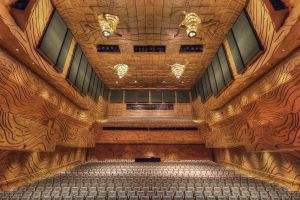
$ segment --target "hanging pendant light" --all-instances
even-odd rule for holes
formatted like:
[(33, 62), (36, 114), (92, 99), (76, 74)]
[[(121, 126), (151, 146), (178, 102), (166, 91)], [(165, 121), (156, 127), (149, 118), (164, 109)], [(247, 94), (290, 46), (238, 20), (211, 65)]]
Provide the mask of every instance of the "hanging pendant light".
[(189, 37), (191, 38), (197, 36), (198, 29), (201, 22), (201, 20), (199, 16), (195, 13), (191, 12), (191, 13), (186, 14), (185, 18), (181, 24), (185, 26), (186, 28), (186, 32), (188, 36)]
[(104, 14), (102, 14), (98, 16), (98, 20), (102, 33), (103, 36), (107, 38), (108, 38), (115, 33), (117, 26), (119, 22), (119, 20), (118, 16), (109, 14), (102, 13)]
[(172, 73), (176, 76), (175, 77), (179, 79), (183, 74), (185, 70), (185, 65), (182, 65), (178, 63), (174, 63), (176, 64), (171, 65), (171, 69)]
[(128, 69), (128, 65), (126, 64), (116, 64), (114, 67), (115, 70), (117, 74), (120, 79), (124, 77), (127, 73)]

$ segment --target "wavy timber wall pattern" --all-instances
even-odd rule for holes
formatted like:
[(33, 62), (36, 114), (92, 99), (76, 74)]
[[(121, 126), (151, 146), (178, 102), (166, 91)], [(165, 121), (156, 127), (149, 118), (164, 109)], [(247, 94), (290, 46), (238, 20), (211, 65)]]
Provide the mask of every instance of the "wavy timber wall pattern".
[(0, 191), (7, 191), (12, 187), (16, 187), (28, 183), (32, 182), (33, 180), (52, 175), (62, 170), (79, 164), (85, 161), (86, 153), (86, 149), (72, 148), (57, 148), (55, 152), (28, 152), (6, 151), (0, 151)]
[(1, 142), (0, 149), (15, 150), (54, 151), (56, 145), (75, 147), (93, 147), (95, 142), (95, 133), (93, 130), (93, 122), (96, 120), (89, 116), (89, 112), (83, 111), (73, 104), (66, 98), (28, 69), (23, 65), (14, 60), (0, 48), (0, 64), (1, 68), (0, 75), (0, 129), (0, 140)]
[(246, 8), (264, 48), (263, 54), (249, 66), (243, 74), (237, 74), (227, 41), (224, 42), (230, 63), (233, 70), (234, 80), (219, 97), (210, 97), (206, 103), (202, 104), (198, 98), (193, 104), (194, 117), (207, 123), (210, 127), (209, 131), (202, 131), (205, 138), (206, 147), (215, 148), (215, 160), (227, 166), (236, 168), (255, 176), (279, 183), (294, 190), (299, 190), (300, 164), (300, 135), (299, 131), (300, 123), (300, 97), (300, 54), (299, 45), (300, 17), (299, 4), (291, 6), (289, 15), (281, 28), (276, 32), (273, 26), (272, 20), (263, 2), (259, 0), (250, 0)]
[[(0, 51), (0, 190), (6, 190), (29, 182), (36, 178), (40, 178), (85, 161), (86, 151), (86, 147), (94, 147), (97, 126), (95, 122), (97, 118), (103, 118), (106, 114), (106, 103), (102, 97), (97, 104), (88, 97), (83, 97), (66, 82), (65, 77), (66, 73), (59, 74), (36, 52), (35, 48), (45, 26), (52, 9), (51, 1), (37, 1), (33, 7), (24, 30), (20, 29), (9, 14), (5, 7), (0, 2), (0, 38), (1, 42)], [(13, 58), (8, 52), (15, 55)], [(17, 47), (18, 52), (14, 51)]]
[(234, 168), (248, 174), (253, 175), (271, 182), (279, 183), (284, 186), (296, 191), (300, 191), (300, 151), (286, 152), (279, 153), (271, 152), (248, 152), (241, 148), (233, 148), (229, 149), (219, 149), (215, 150), (215, 155), (216, 161), (226, 166)]

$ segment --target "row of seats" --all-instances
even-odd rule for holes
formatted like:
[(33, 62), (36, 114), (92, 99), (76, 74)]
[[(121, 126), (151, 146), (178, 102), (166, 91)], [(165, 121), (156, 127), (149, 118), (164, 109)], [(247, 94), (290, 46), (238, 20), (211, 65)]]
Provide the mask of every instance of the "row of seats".
[(19, 188), (16, 188), (9, 192), (0, 193), (0, 199), (15, 200), (27, 200), (31, 199), (36, 200), (46, 199), (51, 200), (125, 200), (229, 200), (256, 200), (260, 199), (265, 200), (290, 199), (288, 200), (300, 199), (300, 193), (293, 192), (274, 184), (270, 184), (260, 180), (240, 174), (210, 161), (186, 161), (172, 162), (150, 163), (137, 163), (127, 160), (117, 161), (111, 160), (100, 162), (89, 162), (69, 170)]

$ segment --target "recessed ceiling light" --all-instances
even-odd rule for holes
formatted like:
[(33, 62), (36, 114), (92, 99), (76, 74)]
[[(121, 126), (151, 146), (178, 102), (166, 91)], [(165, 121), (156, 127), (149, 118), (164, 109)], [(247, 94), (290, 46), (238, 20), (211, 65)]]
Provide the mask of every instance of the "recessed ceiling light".
[(118, 84), (118, 81), (116, 81), (116, 84)]
[(285, 52), (286, 50), (287, 49), (282, 49), (282, 52)]
[(18, 48), (15, 49), (18, 53), (19, 49)]
[(33, 65), (36, 63), (32, 62), (32, 66)]
[(162, 81), (162, 83), (165, 83), (167, 81)]
[(183, 83), (184, 83), (184, 81), (180, 82)]
[(137, 83), (137, 80), (135, 80), (134, 83)]

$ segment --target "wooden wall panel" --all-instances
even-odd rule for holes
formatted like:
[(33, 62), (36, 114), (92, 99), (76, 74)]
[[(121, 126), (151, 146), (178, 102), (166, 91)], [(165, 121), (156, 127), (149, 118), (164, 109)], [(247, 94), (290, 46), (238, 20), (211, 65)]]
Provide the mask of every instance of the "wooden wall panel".
[(31, 182), (34, 180), (49, 176), (79, 164), (85, 162), (86, 158), (86, 150), (77, 148), (58, 148), (53, 152), (28, 152), (6, 151), (0, 151), (0, 191), (8, 191), (12, 187), (17, 187)]
[[(5, 2), (0, 2), (0, 36), (1, 46), (3, 47), (33, 71), (53, 86), (75, 104), (79, 106), (83, 109), (91, 110), (98, 110), (100, 105), (87, 96), (83, 96), (66, 81), (66, 74), (57, 72), (52, 65), (41, 56), (36, 49), (40, 39), (47, 24), (49, 18), (53, 9), (52, 4), (50, 0), (36, 0), (33, 6), (24, 30), (19, 27), (10, 13), (8, 6), (5, 5)], [(70, 62), (70, 55), (67, 61)], [(74, 44), (70, 46), (74, 48)], [(71, 51), (68, 53), (72, 53), (72, 49)]]
[(246, 152), (246, 150), (241, 148), (233, 148), (229, 149), (220, 149), (214, 150), (215, 158), (217, 162), (229, 167), (233, 168), (244, 173), (246, 173), (252, 176), (272, 182), (278, 183), (283, 186), (291, 189), (296, 191), (300, 191), (300, 151), (286, 152), (279, 153), (277, 152), (260, 152), (256, 153), (252, 152)]
[(108, 118), (121, 117), (166, 117), (187, 118), (192, 118), (192, 105), (189, 103), (175, 103), (174, 106), (174, 110), (127, 110), (126, 108), (126, 104), (124, 103), (109, 103), (108, 106), (108, 115), (107, 113)]
[(103, 130), (97, 134), (96, 143), (105, 144), (203, 144), (204, 140), (203, 135), (196, 131), (118, 131), (107, 131)]
[(76, 147), (90, 147), (94, 146), (95, 132), (92, 127), (97, 118), (104, 118), (106, 111), (106, 103), (102, 98), (96, 110), (92, 111), (83, 110), (47, 83), (42, 79), (13, 58), (0, 48), (0, 113), (1, 117), (0, 122), (0, 137), (1, 143), (0, 148), (4, 149), (44, 151), (53, 151), (56, 145), (62, 145)]
[[(300, 11), (299, 13), (300, 4), (294, 6), (282, 27), (276, 32), (273, 26), (271, 18), (262, 0), (250, 0), (246, 8), (255, 29), (262, 43), (264, 50), (263, 54), (249, 66), (243, 74), (237, 75), (233, 69), (234, 80), (219, 96), (210, 98), (201, 109), (201, 103), (196, 111), (196, 117), (201, 118), (210, 119), (210, 110), (217, 110), (229, 105), (232, 100), (238, 95), (245, 90), (259, 78), (263, 76), (285, 58), (299, 47), (300, 41), (298, 37), (300, 28), (299, 21)], [(232, 61), (232, 57), (229, 53), (228, 57), (231, 65), (235, 65)], [(292, 40), (288, 37), (293, 34)], [(225, 47), (228, 46), (225, 40)]]
[(279, 183), (294, 190), (299, 190), (299, 151), (300, 147), (299, 118), (300, 60), (299, 41), (300, 19), (299, 4), (292, 3), (289, 15), (280, 29), (275, 31), (268, 11), (262, 1), (250, 0), (246, 8), (264, 48), (264, 53), (256, 60), (241, 74), (237, 73), (226, 41), (225, 46), (234, 77), (233, 81), (218, 97), (211, 97), (203, 104), (198, 97), (193, 104), (193, 115), (199, 122), (208, 123), (209, 127), (204, 135), (206, 147), (215, 148), (216, 161), (227, 166), (235, 168), (251, 175), (255, 175), (261, 178), (265, 178), (269, 181)]
[(212, 150), (206, 148), (202, 145), (154, 145), (132, 144), (111, 144), (107, 145), (103, 144), (99, 144), (94, 148), (88, 150), (88, 160), (96, 160), (119, 159), (133, 159), (137, 157), (159, 157), (163, 160), (212, 160)]
[(207, 143), (208, 146), (217, 148), (237, 146), (244, 146), (249, 150), (254, 151), (269, 150), (276, 151), (300, 149), (299, 130), (299, 109), (300, 69), (300, 51), (294, 54), (264, 77), (235, 99), (233, 100), (231, 104), (217, 112), (222, 113), (222, 119), (215, 119), (217, 122), (210, 124), (212, 131), (209, 135)]

